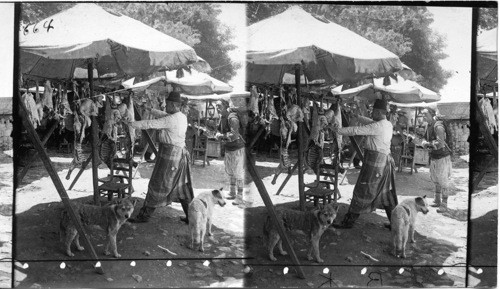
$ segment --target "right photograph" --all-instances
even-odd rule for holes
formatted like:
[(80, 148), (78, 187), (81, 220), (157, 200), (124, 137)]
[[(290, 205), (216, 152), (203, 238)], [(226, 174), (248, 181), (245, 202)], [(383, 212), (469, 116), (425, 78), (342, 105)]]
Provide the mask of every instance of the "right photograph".
[(251, 122), (247, 130), (247, 181), (252, 204), (245, 209), (246, 274), (245, 287), (361, 287), (374, 286), (419, 287), (497, 287), (498, 168), (497, 35), (497, 3), (491, 2), (490, 8), (464, 7), (306, 4), (257, 2), (247, 4), (247, 23), (246, 90), (250, 92), (248, 109)]

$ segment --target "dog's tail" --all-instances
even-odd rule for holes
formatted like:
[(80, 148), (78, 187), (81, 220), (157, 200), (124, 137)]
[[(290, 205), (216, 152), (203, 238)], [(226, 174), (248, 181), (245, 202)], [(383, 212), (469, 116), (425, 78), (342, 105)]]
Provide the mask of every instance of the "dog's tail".
[(63, 238), (66, 234), (67, 218), (69, 218), (66, 211), (65, 210), (61, 210), (60, 216), (59, 231), (59, 237), (61, 242), (63, 242)]
[(266, 220), (263, 227), (263, 246), (267, 246), (267, 243), (269, 239), (269, 234), (271, 227), (272, 224), (271, 223), (270, 216), (267, 216)]

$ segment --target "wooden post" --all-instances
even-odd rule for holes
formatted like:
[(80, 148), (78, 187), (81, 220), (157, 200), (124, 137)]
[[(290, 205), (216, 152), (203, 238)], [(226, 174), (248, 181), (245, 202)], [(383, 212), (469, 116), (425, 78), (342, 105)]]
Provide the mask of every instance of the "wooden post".
[(277, 229), (282, 241), (292, 260), (295, 265), (296, 272), (300, 278), (305, 279), (305, 275), (298, 259), (287, 235), (282, 225), (279, 221), (274, 208), (273, 204), (265, 187), (262, 180), (258, 174), (254, 165), (254, 159), (250, 151), (250, 147), (246, 147), (247, 168), (252, 178), (266, 207), (271, 220)]
[[(21, 172), (18, 177), (18, 183), (20, 184), (28, 171), (31, 167), (33, 161), (37, 154), (35, 150), (34, 154), (29, 157), (27, 162), (26, 165)], [(41, 141), (42, 147), (45, 146), (46, 143), (54, 131), (58, 124), (58, 123), (59, 122), (55, 121), (50, 128), (44, 137)]]
[[(98, 166), (100, 162), (99, 158), (98, 147), (99, 132), (98, 131), (98, 120), (97, 116), (91, 116), (92, 124), (91, 122), (92, 140), (92, 172), (94, 196), (94, 202), (96, 205), (100, 205), (99, 196), (98, 173)], [(89, 58), (87, 68), (89, 85), (90, 91), (90, 97), (93, 97), (93, 60)]]
[[(78, 232), (84, 239), (84, 245), (88, 248), (92, 258), (96, 261), (100, 261), (99, 260), (90, 240), (83, 227), (79, 217), (77, 217), (72, 207), (67, 194), (59, 177), (43, 147), (36, 131), (29, 119), (27, 109), (21, 100), (19, 104), (21, 108), (21, 117), (23, 121), (29, 137), (44, 165), (67, 211), (71, 220), (75, 225)], [(98, 274), (104, 274), (102, 267), (96, 267), (94, 266)]]
[[(297, 138), (298, 152), (298, 167), (301, 168), (303, 167), (302, 160), (303, 162), (303, 122), (298, 121), (298, 134)], [(303, 211), (305, 210), (305, 202), (304, 183), (303, 170), (299, 168), (298, 173), (299, 195), (299, 202), (300, 210)], [(302, 111), (303, 107), (302, 100), (300, 96), (300, 76), (301, 66), (296, 64), (295, 69), (295, 80), (297, 96), (297, 100), (300, 108)]]

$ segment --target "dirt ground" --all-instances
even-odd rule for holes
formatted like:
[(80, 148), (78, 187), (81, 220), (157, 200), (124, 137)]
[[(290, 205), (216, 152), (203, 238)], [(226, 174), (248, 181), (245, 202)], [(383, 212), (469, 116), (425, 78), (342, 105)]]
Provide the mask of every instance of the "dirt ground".
[[(178, 220), (183, 214), (179, 203), (160, 209), (149, 223), (124, 225), (118, 235), (118, 248), (122, 256), (121, 260), (103, 256), (104, 232), (96, 227), (87, 228), (89, 235), (106, 274), (96, 274), (89, 254), (84, 251), (71, 258), (64, 254), (58, 231), (59, 196), (41, 162), (37, 159), (18, 189), (15, 201), (15, 231), (9, 226), (12, 222), (12, 161), (10, 155), (0, 153), (0, 216), (2, 226), (0, 234), (0, 252), (7, 262), (0, 263), (0, 280), (5, 287), (11, 287), (10, 255), (14, 253), (15, 262), (14, 285), (20, 287), (42, 288), (49, 287), (63, 288), (78, 287), (94, 288), (223, 287), (342, 287), (346, 286), (447, 287), (465, 287), (465, 262), (469, 259), (476, 271), (467, 277), (468, 286), (496, 287), (497, 207), (497, 173), (487, 175), (471, 199), (470, 234), (468, 237), (468, 166), (466, 160), (454, 161), (453, 178), (454, 189), (449, 199), (450, 213), (443, 215), (432, 210), (426, 215), (420, 214), (416, 231), (416, 244), (407, 246), (408, 259), (398, 259), (390, 255), (390, 231), (384, 228), (385, 212), (380, 210), (361, 216), (352, 230), (328, 229), (320, 243), (323, 265), (307, 261), (305, 236), (298, 232), (289, 232), (292, 242), (307, 279), (297, 279), (290, 257), (277, 255), (278, 261), (273, 263), (267, 259), (262, 240), (262, 225), (266, 216), (265, 208), (253, 182), (244, 197), (252, 203), (245, 210), (229, 203), (223, 208), (217, 207), (214, 216), (214, 237), (209, 239), (204, 254), (187, 248), (188, 227)], [(275, 185), (270, 184), (279, 159), (262, 156), (257, 158), (256, 166), (274, 204), (278, 206), (298, 207), (297, 175), (293, 176), (279, 196), (274, 195), (287, 174), (280, 175)], [(425, 195), (432, 197), (433, 189), (427, 168), (419, 168), (418, 173), (410, 175), (408, 169), (396, 175), (396, 186), (399, 199)], [(193, 167), (194, 194), (228, 185), (222, 159), (212, 159), (209, 166), (203, 167), (199, 161)], [(134, 180), (135, 198), (142, 204), (154, 163), (142, 163)], [(90, 202), (92, 193), (91, 171), (89, 167), (69, 194), (71, 199)], [(359, 170), (352, 168), (340, 188), (341, 193), (339, 219), (345, 215)], [(76, 169), (70, 181), (64, 179), (71, 160), (71, 155), (49, 151), (50, 157), (66, 189), (76, 175)], [(311, 182), (316, 177), (306, 172), (305, 182)], [(98, 175), (106, 175), (108, 170), (102, 166)], [(378, 262), (366, 258), (361, 251), (374, 257)], [(12, 232), (16, 241), (12, 249)], [(159, 246), (166, 248), (175, 255), (163, 250)], [(61, 261), (67, 266), (61, 269)]]
[[(229, 200), (224, 208), (217, 206), (214, 213), (213, 230), (214, 236), (206, 240), (204, 253), (188, 249), (187, 244), (190, 240), (188, 226), (178, 219), (184, 215), (180, 204), (175, 203), (157, 210), (149, 223), (133, 224), (128, 223), (121, 228), (118, 235), (118, 249), (122, 257), (118, 262), (115, 258), (102, 255), (105, 239), (104, 231), (95, 226), (87, 229), (90, 239), (99, 257), (105, 274), (101, 275), (96, 274), (93, 268), (94, 263), (87, 252), (77, 252), (73, 258), (66, 256), (59, 238), (59, 215), (61, 206), (59, 196), (41, 162), (36, 161), (17, 190), (15, 230), (16, 240), (14, 254), (16, 260), (15, 277), (15, 286), (24, 287), (58, 287), (62, 288), (79, 287), (95, 288), (110, 287), (122, 288), (127, 287), (180, 287), (223, 286), (239, 287), (243, 285), (244, 267), (241, 260), (244, 256), (243, 231), (243, 209), (233, 205)], [(196, 196), (200, 192), (228, 186), (222, 160), (212, 160), (209, 166), (204, 167), (197, 161), (193, 167), (193, 184)], [(92, 203), (92, 175), (90, 165), (72, 190), (67, 192), (71, 200)], [(155, 164), (145, 162), (140, 165), (133, 183), (135, 191), (133, 195), (139, 202), (135, 209), (140, 208), (146, 193), (148, 181)], [(71, 156), (48, 151), (65, 188), (67, 189), (78, 171), (73, 172), (71, 180), (64, 180), (71, 160)], [(99, 176), (105, 176), (109, 170), (104, 165), (99, 170)], [(65, 262), (66, 268), (60, 269), (61, 262)], [(28, 268), (21, 268), (27, 262)], [(160, 246), (169, 250), (163, 250)]]
[[(407, 245), (407, 259), (397, 259), (390, 254), (390, 231), (382, 226), (387, 220), (384, 210), (380, 210), (360, 217), (353, 229), (327, 229), (320, 242), (320, 251), (325, 263), (321, 264), (307, 260), (307, 242), (304, 234), (299, 231), (290, 232), (292, 245), (306, 275), (306, 279), (298, 279), (289, 256), (276, 255), (279, 261), (273, 262), (268, 259), (263, 244), (262, 225), (266, 217), (266, 211), (262, 202), (255, 201), (253, 208), (247, 209), (245, 217), (247, 221), (246, 242), (250, 255), (254, 258), (249, 262), (253, 269), (252, 274), (246, 280), (246, 285), (253, 287), (321, 287), (370, 286), (423, 287), (464, 287), (466, 283), (470, 286), (496, 286), (497, 210), (497, 173), (487, 175), (481, 184), (478, 193), (473, 194), (470, 244), (471, 254), (467, 257), (468, 215), (468, 190), (469, 170), (466, 159), (454, 159), (452, 180), (453, 188), (449, 200), (450, 211), (445, 214), (438, 214), (433, 207), (427, 215), (419, 214), (415, 234), (416, 243)], [(255, 165), (275, 205), (298, 209), (298, 179), (296, 175), (291, 178), (279, 196), (275, 194), (286, 177), (286, 173), (279, 177), (275, 185), (271, 184), (274, 172), (275, 164), (263, 159)], [(427, 167), (420, 167), (418, 173), (410, 174), (408, 168), (396, 175), (396, 185), (399, 202), (406, 198), (427, 195), (431, 204), (434, 190)], [(346, 179), (349, 183), (339, 186), (341, 196), (339, 203), (341, 207), (336, 221), (340, 221), (346, 212), (352, 196), (352, 191), (360, 170), (352, 168), (348, 170)], [(468, 257), (476, 269), (482, 268), (482, 274), (470, 274), (466, 282), (466, 262)], [(305, 183), (314, 181), (315, 176), (307, 172), (304, 176)], [(258, 200), (256, 187), (252, 187), (251, 191)], [(371, 255), (376, 261), (367, 258), (362, 252)], [(288, 274), (284, 274), (285, 267), (289, 267)], [(312, 209), (312, 204), (308, 204), (308, 208)]]

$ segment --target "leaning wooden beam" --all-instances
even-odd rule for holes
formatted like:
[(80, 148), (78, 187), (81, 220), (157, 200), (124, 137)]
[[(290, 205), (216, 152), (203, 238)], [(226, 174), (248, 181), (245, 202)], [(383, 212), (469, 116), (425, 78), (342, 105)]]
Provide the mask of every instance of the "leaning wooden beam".
[[(158, 156), (158, 150), (155, 145), (148, 131), (146, 130), (142, 130), (142, 133), (145, 134), (147, 142), (153, 151), (156, 156), (157, 158)], [(140, 121), (138, 120), (142, 120), (142, 118), (139, 113), (136, 105), (134, 101), (134, 112), (135, 120)]]
[[(355, 136), (349, 136), (350, 140), (356, 151), (356, 152), (361, 160), (364, 156), (359, 146), (359, 145), (354, 137)], [(341, 109), (342, 120), (343, 123), (348, 124), (349, 121), (348, 120), (345, 114), (342, 111)], [(347, 124), (346, 126), (348, 126)]]
[[(69, 214), (70, 218), (75, 225), (78, 232), (84, 239), (84, 245), (88, 248), (92, 258), (96, 261), (100, 261), (99, 260), (90, 240), (83, 227), (80, 220), (76, 215), (72, 207), (67, 194), (59, 177), (59, 176), (54, 168), (50, 159), (46, 153), (35, 129), (29, 119), (27, 109), (21, 99), (19, 103), (21, 108), (21, 117), (23, 120), (24, 126), (28, 133), (28, 135), (45, 167), (55, 186), (65, 207)], [(94, 266), (98, 274), (104, 274), (102, 267), (98, 267)]]
[(149, 147), (149, 143), (147, 143), (144, 147), (142, 152), (138, 163), (136, 168), (134, 170), (133, 177), (134, 179), (138, 171), (141, 164), (142, 164), (145, 157), (145, 155)]
[[(21, 183), (28, 171), (31, 167), (33, 163), (34, 158), (37, 156), (37, 152), (35, 150), (34, 154), (29, 157), (27, 162), (25, 166), (18, 176), (18, 183)], [(42, 147), (44, 147), (46, 143), (54, 131), (58, 124), (56, 120), (49, 129), (42, 140), (41, 141)]]
[(77, 174), (75, 178), (68, 189), (68, 190), (72, 190), (72, 189), (78, 180), (81, 176), (83, 172), (87, 167), (90, 162), (91, 162), (93, 155), (93, 153), (91, 153), (86, 160), (81, 166), (78, 173)]
[(273, 204), (265, 187), (260, 176), (258, 174), (254, 165), (254, 159), (251, 153), (249, 148), (246, 149), (247, 168), (256, 186), (267, 209), (267, 211), (273, 223), (278, 230), (279, 234), (286, 249), (289, 253), (293, 263), (295, 264), (295, 268), (297, 273), (300, 278), (304, 279), (305, 275), (300, 264), (298, 259), (288, 237), (282, 225), (279, 221), (274, 208)]
[(473, 183), (473, 189), (475, 190), (477, 189), (479, 184), (486, 174), (490, 168), (491, 166), (496, 160), (495, 158), (490, 158), (485, 167), (480, 171), (476, 177), (474, 177), (474, 172), (472, 173)]
[(298, 162), (296, 162), (294, 166), (292, 168), (288, 173), (284, 181), (283, 181), (281, 185), (276, 193), (278, 196), (283, 189), (292, 176), (295, 171), (298, 167)]

